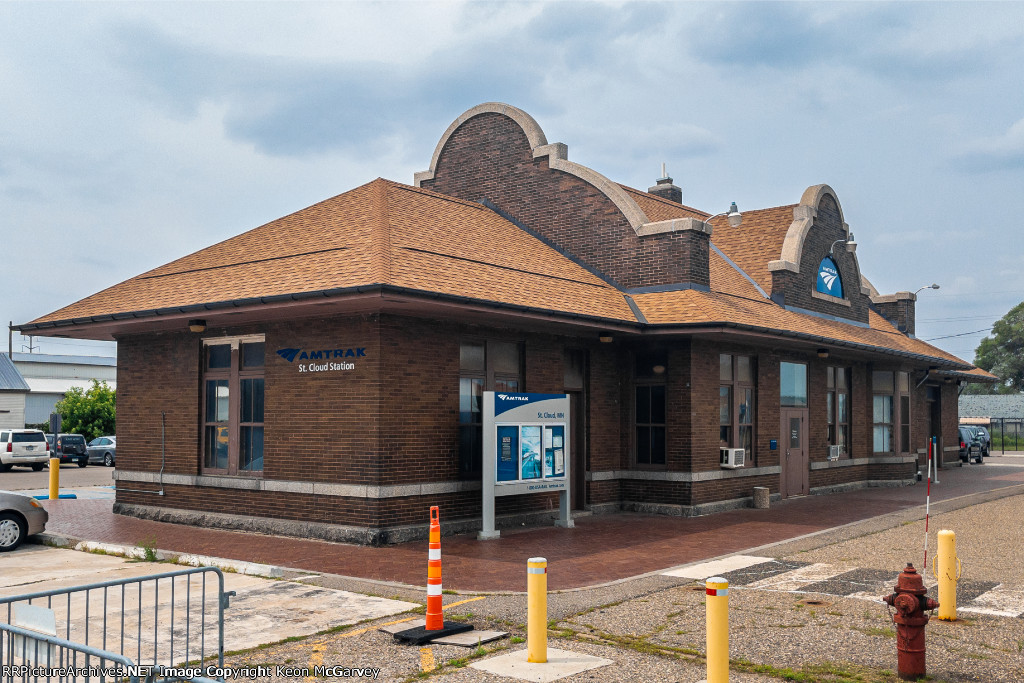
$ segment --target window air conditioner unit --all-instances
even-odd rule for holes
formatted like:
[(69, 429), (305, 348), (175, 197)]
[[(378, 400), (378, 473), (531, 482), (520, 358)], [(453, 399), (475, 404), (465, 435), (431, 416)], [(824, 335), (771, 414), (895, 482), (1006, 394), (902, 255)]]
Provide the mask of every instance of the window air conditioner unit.
[(841, 447), (838, 445), (830, 445), (828, 449), (828, 461), (834, 461), (839, 459), (841, 452)]
[(733, 469), (743, 467), (745, 462), (745, 450), (741, 448), (720, 448), (720, 464), (722, 468)]

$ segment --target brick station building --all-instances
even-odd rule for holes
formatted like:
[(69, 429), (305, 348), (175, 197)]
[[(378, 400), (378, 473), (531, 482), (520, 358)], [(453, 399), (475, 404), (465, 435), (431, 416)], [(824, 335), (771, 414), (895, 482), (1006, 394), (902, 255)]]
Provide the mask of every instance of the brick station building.
[[(914, 337), (914, 293), (879, 294), (862, 274), (837, 193), (826, 184), (807, 188), (795, 204), (742, 212), (742, 222), (685, 206), (670, 177), (646, 191), (626, 187), (568, 159), (566, 144), (549, 143), (534, 118), (510, 105), (486, 103), (464, 113), (443, 133), (427, 169), (410, 185), (379, 179), (152, 270), (17, 328), (25, 333), (118, 341), (118, 458), (116, 510), (123, 514), (198, 524), (379, 544), (425, 535), (428, 506), (440, 504), (447, 531), (479, 529), (481, 510), (481, 391), (569, 393), (572, 403), (571, 501), (573, 509), (697, 515), (750, 504), (754, 487), (768, 487), (774, 497), (913, 483), (928, 438), (937, 435), (941, 464), (957, 462), (957, 385), (992, 376)], [(498, 524), (549, 518), (557, 505), (549, 493), (498, 499)], [(744, 448), (744, 467), (722, 468), (721, 448)]]

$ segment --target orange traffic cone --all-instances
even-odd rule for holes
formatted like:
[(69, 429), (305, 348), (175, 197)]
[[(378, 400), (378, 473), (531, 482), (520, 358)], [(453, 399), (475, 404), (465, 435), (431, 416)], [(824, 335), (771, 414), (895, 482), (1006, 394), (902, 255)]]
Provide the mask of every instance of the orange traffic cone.
[(438, 506), (431, 506), (430, 512), (427, 593), (427, 607), (425, 631), (442, 630), (444, 626), (442, 612), (442, 579), (440, 537), (439, 510)]

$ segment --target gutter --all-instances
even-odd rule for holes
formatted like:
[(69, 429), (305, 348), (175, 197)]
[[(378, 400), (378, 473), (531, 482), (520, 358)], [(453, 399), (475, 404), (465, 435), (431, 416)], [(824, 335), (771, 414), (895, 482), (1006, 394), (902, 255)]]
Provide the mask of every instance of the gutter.
[(179, 307), (155, 309), (40, 323), (30, 323), (11, 327), (19, 332), (49, 330), (125, 320), (139, 320), (170, 315), (184, 315), (201, 312), (223, 310), (268, 304), (336, 297), (354, 294), (395, 294), (466, 305), (483, 306), (497, 309), (529, 313), (557, 321), (575, 321), (615, 327), (621, 331), (630, 331), (642, 334), (650, 329), (662, 331), (704, 329), (727, 329), (763, 333), (778, 337), (785, 337), (868, 352), (896, 356), (954, 369), (970, 369), (975, 366), (951, 362), (946, 359), (816, 335), (732, 322), (689, 323), (662, 325), (574, 313), (557, 312), (546, 309), (415, 289), (379, 283), (351, 287), (325, 289), (291, 294), (237, 299)]

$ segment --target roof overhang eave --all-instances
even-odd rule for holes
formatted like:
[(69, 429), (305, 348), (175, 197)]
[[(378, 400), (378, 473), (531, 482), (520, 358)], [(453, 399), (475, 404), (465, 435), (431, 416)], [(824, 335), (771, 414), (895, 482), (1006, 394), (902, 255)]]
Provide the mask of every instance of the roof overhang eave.
[(692, 334), (699, 331), (723, 331), (734, 330), (741, 333), (762, 335), (777, 338), (786, 338), (804, 341), (811, 343), (846, 348), (864, 353), (881, 354), (903, 358), (946, 369), (953, 372), (973, 368), (970, 364), (953, 362), (943, 358), (914, 353), (888, 347), (883, 347), (788, 330), (782, 330), (728, 321), (681, 324), (651, 325), (644, 326), (658, 328), (661, 333), (676, 331)]
[(306, 302), (310, 300), (350, 296), (354, 295), (403, 296), (422, 301), (442, 301), (446, 303), (475, 308), (484, 307), (543, 317), (555, 321), (583, 323), (590, 327), (597, 325), (610, 327), (618, 331), (640, 331), (642, 325), (635, 321), (534, 307), (377, 283), (345, 288), (337, 288), (263, 297), (244, 298), (184, 306), (142, 310), (95, 316), (90, 316), (16, 325), (11, 328), (22, 333), (43, 333), (70, 328), (79, 328), (117, 322), (191, 315), (244, 308), (254, 308), (264, 305)]
[[(906, 359), (952, 371), (973, 369), (971, 364), (953, 362), (943, 358), (811, 334), (727, 321), (656, 324), (540, 308), (377, 283), (350, 287), (326, 289), (263, 297), (244, 298), (176, 307), (170, 307), (17, 325), (12, 328), (23, 333), (42, 333), (67, 328), (85, 327), (109, 323), (230, 310), (354, 295), (402, 296), (420, 300), (434, 300), (469, 308), (480, 308), (524, 314), (570, 324), (582, 324), (588, 327), (607, 326), (620, 332), (670, 334), (674, 332), (692, 334), (702, 331), (712, 332), (734, 330), (738, 332), (786, 338), (851, 349), (866, 353), (887, 355)], [(982, 378), (975, 381), (992, 381)]]

